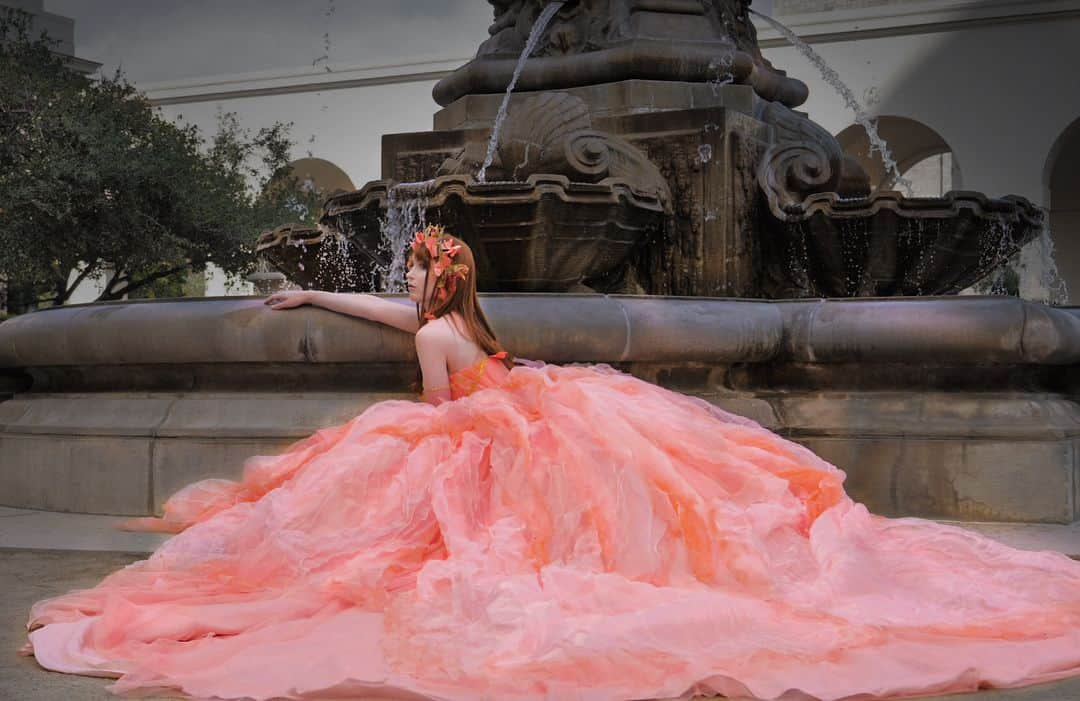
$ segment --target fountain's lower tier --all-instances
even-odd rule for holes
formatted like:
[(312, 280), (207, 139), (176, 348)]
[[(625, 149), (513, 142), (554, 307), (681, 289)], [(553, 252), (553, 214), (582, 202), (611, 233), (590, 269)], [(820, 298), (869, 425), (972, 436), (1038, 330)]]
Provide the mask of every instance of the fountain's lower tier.
[[(613, 178), (597, 183), (575, 183), (560, 175), (533, 175), (525, 182), (476, 183), (470, 176), (454, 175), (402, 188), (391, 181), (374, 181), (356, 192), (339, 195), (327, 201), (320, 230), (283, 227), (262, 236), (258, 251), (294, 281), (308, 288), (357, 291), (388, 288), (385, 279), (395, 253), (401, 256), (412, 231), (403, 229), (407, 221), (440, 223), (469, 243), (477, 254), (480, 290), (511, 292), (617, 291), (637, 262), (658, 257), (667, 231), (678, 229), (662, 198)], [(991, 273), (1045, 229), (1043, 214), (1025, 198), (992, 199), (976, 192), (951, 192), (940, 198), (906, 198), (895, 192), (880, 192), (868, 197), (843, 198), (833, 193), (818, 194), (782, 207), (766, 195), (768, 216), (759, 217), (757, 290), (765, 298), (913, 296), (955, 294)], [(349, 243), (326, 256), (328, 230)], [(413, 207), (417, 216), (411, 221), (389, 210)]]
[[(970, 520), (1067, 523), (1080, 520), (1080, 377), (1080, 309), (1056, 308), (1010, 298), (982, 297), (766, 301), (561, 294), (484, 295), (481, 301), (501, 341), (521, 356), (555, 362), (605, 362), (671, 389), (705, 398), (811, 448), (847, 472), (846, 490), (876, 513)], [(259, 298), (206, 298), (74, 305), (26, 314), (0, 324), (0, 505), (66, 511), (117, 514), (150, 514), (176, 489), (203, 476), (238, 477), (246, 456), (273, 453), (322, 427), (342, 423), (380, 400), (410, 398), (407, 389), (415, 370), (410, 335), (320, 308), (270, 311)]]
[[(768, 298), (906, 296), (954, 293), (987, 275), (1045, 229), (1043, 211), (1021, 197), (990, 198), (976, 192), (952, 192), (936, 198), (903, 197), (897, 192), (871, 192), (868, 177), (828, 131), (781, 105), (761, 101), (745, 86), (723, 86), (713, 98), (722, 105), (598, 117), (602, 95), (663, 95), (665, 87), (635, 84), (600, 86), (586, 92), (521, 94), (504, 121), (488, 175), (507, 182), (478, 183), (474, 177), (489, 149), (489, 130), (476, 128), (384, 136), (383, 179), (327, 201), (322, 226), (335, 237), (329, 241), (314, 232), (267, 235), (259, 250), (293, 280), (325, 289), (371, 290), (369, 271), (401, 276), (400, 256), (418, 220), (440, 223), (467, 240), (477, 253), (483, 291), (564, 291), (588, 288), (601, 292)], [(348, 240), (348, 255), (320, 255), (319, 250)], [(351, 288), (333, 262), (356, 270)]]
[[(290, 281), (308, 289), (335, 289), (334, 280), (343, 280), (340, 271), (349, 267), (342, 265), (342, 258), (323, 255), (323, 246), (334, 234), (326, 230), (295, 224), (285, 224), (260, 235), (255, 250), (272, 265), (282, 271), (289, 271), (287, 276)], [(365, 269), (370, 267), (377, 261), (372, 256), (363, 261)], [(360, 286), (362, 281), (349, 278), (348, 286)], [(346, 262), (355, 270), (350, 251)]]
[(766, 296), (780, 298), (806, 296), (842, 297), (943, 295), (957, 293), (991, 273), (1046, 229), (1043, 213), (1026, 199), (1013, 196), (993, 200), (978, 192), (950, 192), (939, 198), (909, 198), (887, 190), (868, 197), (842, 198), (833, 193), (816, 194), (781, 209), (770, 199), (770, 216), (765, 218), (761, 240), (764, 265), (761, 286)]
[(566, 291), (598, 281), (622, 265), (637, 245), (660, 232), (665, 217), (665, 202), (655, 192), (643, 191), (619, 179), (609, 178), (596, 183), (576, 183), (561, 175), (536, 175), (523, 182), (478, 183), (470, 176), (442, 176), (405, 190), (389, 181), (375, 181), (356, 192), (336, 196), (326, 202), (322, 223), (344, 234), (353, 244), (357, 264), (374, 259), (379, 270), (391, 270), (391, 258), (403, 250), (388, 250), (384, 242), (397, 240), (397, 249), (404, 249), (413, 232), (399, 223), (396, 214), (388, 210), (400, 205), (394, 199), (408, 200), (421, 211), (418, 220), (441, 224), (468, 243), (476, 256), (478, 271), (477, 287), (482, 291)]

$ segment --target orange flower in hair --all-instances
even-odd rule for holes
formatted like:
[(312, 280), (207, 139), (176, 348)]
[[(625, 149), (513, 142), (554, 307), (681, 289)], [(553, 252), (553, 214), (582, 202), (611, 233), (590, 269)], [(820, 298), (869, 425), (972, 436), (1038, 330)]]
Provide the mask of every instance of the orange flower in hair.
[(453, 263), (453, 259), (461, 249), (461, 245), (454, 242), (440, 225), (428, 225), (424, 230), (416, 232), (411, 245), (413, 252), (426, 247), (432, 261), (432, 271), (437, 279), (435, 285), (437, 298), (441, 301), (456, 291), (457, 281), (466, 279), (469, 269), (467, 265), (460, 263)]

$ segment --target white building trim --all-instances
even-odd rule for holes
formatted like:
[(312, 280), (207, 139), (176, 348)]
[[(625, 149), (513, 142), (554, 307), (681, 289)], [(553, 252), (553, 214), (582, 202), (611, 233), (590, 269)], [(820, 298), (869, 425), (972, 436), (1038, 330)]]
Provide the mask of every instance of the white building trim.
[(439, 79), (467, 62), (470, 58), (441, 58), (397, 64), (369, 66), (354, 66), (335, 69), (331, 71), (314, 71), (309, 67), (283, 71), (272, 71), (216, 76), (209, 79), (205, 78), (140, 85), (140, 88), (155, 105), (183, 104), (260, 96), (324, 91), (378, 85), (431, 81)]
[[(1055, 20), (1080, 15), (1080, 0), (921, 0), (884, 4), (871, 7), (785, 13), (782, 6), (776, 9), (773, 16), (809, 43), (832, 42), (915, 34), (924, 34), (998, 24), (1009, 24)], [(760, 47), (765, 48), (786, 45), (787, 41), (774, 28), (754, 17)]]
[[(784, 13), (782, 4), (775, 16), (809, 44), (939, 32), (996, 24), (1047, 21), (1080, 15), (1080, 0), (921, 0), (912, 2), (892, 3), (864, 8)], [(349, 66), (330, 71), (314, 70), (309, 66), (291, 69), (216, 76), (148, 84), (139, 86), (154, 105), (176, 105), (274, 95), (315, 92), (381, 85), (436, 81), (468, 62), (472, 57), (427, 58), (400, 64)], [(787, 41), (763, 21), (755, 19), (761, 48), (785, 46)]]

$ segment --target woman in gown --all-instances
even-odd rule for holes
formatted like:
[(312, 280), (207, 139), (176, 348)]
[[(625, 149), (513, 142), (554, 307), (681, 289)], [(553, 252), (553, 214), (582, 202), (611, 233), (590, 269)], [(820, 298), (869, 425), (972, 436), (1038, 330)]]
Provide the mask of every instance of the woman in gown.
[[(407, 281), (416, 310), (368, 295), (318, 295), (321, 305), (415, 332), (425, 400), (379, 402), (343, 425), (322, 429), (275, 455), (248, 458), (240, 481), (206, 479), (183, 488), (166, 502), (163, 518), (133, 519), (127, 527), (178, 532), (147, 558), (112, 573), (96, 586), (38, 602), (31, 610), (25, 651), (49, 670), (120, 678), (107, 688), (121, 695), (174, 694), (217, 699), (395, 698), (464, 701), (609, 701), (718, 695), (784, 700), (897, 698), (1039, 683), (1080, 674), (1080, 564), (1059, 553), (1018, 551), (965, 530), (920, 519), (878, 517), (845, 495), (842, 470), (747, 419), (603, 366), (514, 365), (499, 346), (477, 303), (473, 255), (464, 243), (430, 227), (413, 241)], [(309, 292), (277, 292), (265, 301), (278, 311), (313, 300)]]

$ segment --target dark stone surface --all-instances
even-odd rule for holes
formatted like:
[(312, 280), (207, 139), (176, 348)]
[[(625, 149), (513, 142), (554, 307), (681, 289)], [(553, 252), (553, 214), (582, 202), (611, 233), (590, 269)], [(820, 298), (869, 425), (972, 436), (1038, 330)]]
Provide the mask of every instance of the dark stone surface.
[[(773, 66), (762, 56), (757, 45), (756, 32), (747, 12), (748, 0), (571, 0), (559, 11), (542, 35), (537, 47), (517, 82), (521, 90), (550, 90), (635, 79), (694, 82), (726, 80), (751, 86), (762, 98), (796, 106), (807, 100), (807, 86)], [(517, 60), (544, 3), (534, 0), (491, 0), (496, 14), (487, 39), (479, 48), (475, 59), (440, 81), (433, 90), (435, 101), (444, 106), (465, 95), (503, 92), (510, 81)]]
[(1045, 224), (1043, 213), (1028, 200), (1014, 196), (995, 200), (976, 192), (950, 192), (940, 198), (909, 198), (888, 191), (861, 198), (840, 198), (834, 193), (815, 194), (781, 211), (772, 195), (766, 196), (771, 216), (763, 218), (761, 234), (763, 271), (759, 288), (769, 298), (812, 297), (863, 297), (940, 295), (958, 293), (999, 268), (1007, 259), (1042, 232)]
[[(902, 364), (919, 373), (924, 366), (969, 366), (971, 374), (995, 365), (1070, 366), (1080, 361), (1080, 313), (1013, 298), (979, 296), (768, 301), (619, 295), (511, 294), (483, 294), (481, 300), (500, 339), (515, 353), (552, 362), (707, 363)], [(294, 368), (332, 366), (334, 373), (347, 372), (347, 366), (371, 368), (370, 374), (356, 374), (355, 382), (388, 387), (399, 365), (411, 363), (414, 353), (411, 335), (382, 325), (315, 307), (276, 311), (264, 306), (261, 296), (119, 302), (62, 306), (18, 316), (0, 324), (0, 372), (51, 377), (50, 391), (62, 390), (65, 380), (84, 386), (113, 380), (95, 379), (93, 368), (132, 367), (126, 388), (135, 388), (141, 380), (194, 383), (201, 369), (220, 368), (219, 380), (243, 384), (234, 373), (248, 373), (252, 387), (283, 381), (295, 388), (300, 381), (287, 378)], [(387, 296), (404, 302), (403, 295)]]
[[(535, 158), (541, 149), (563, 153), (548, 142), (566, 143), (567, 132), (618, 145), (633, 157), (609, 158), (618, 164), (616, 180), (671, 201), (663, 222), (635, 241), (624, 265), (580, 281), (598, 291), (666, 295), (784, 298), (951, 294), (957, 292), (993, 270), (1041, 231), (1044, 219), (1036, 207), (1022, 198), (991, 199), (973, 192), (951, 193), (941, 198), (905, 198), (894, 192), (870, 193), (867, 175), (845, 154), (833, 136), (801, 114), (748, 93), (748, 86), (722, 85), (702, 107), (673, 109), (678, 99), (694, 99), (675, 82), (661, 87), (638, 80), (559, 93), (521, 94), (513, 102), (492, 172), (495, 179), (553, 172), (566, 174), (573, 181), (595, 181), (594, 175), (554, 158)], [(389, 135), (384, 138), (384, 174), (390, 180), (335, 199), (332, 204), (364, 200), (365, 212), (340, 228), (353, 232), (360, 251), (377, 247), (382, 233), (374, 223), (385, 216), (385, 197), (372, 197), (371, 188), (383, 189), (397, 182), (426, 181), (445, 171), (465, 174), (478, 171), (490, 134), (484, 129)], [(496, 192), (466, 207), (428, 205), (428, 220), (465, 228), (500, 203)], [(650, 101), (668, 92), (674, 95), (661, 111), (628, 107), (625, 99)], [(582, 241), (575, 270), (589, 271), (595, 248)], [(528, 259), (531, 279), (544, 279), (550, 258)], [(555, 112), (566, 119), (548, 120), (537, 106), (553, 101), (568, 106)], [(477, 119), (493, 113), (497, 96), (471, 96), (465, 102), (490, 97)], [(488, 291), (524, 289), (513, 282), (488, 281)], [(531, 290), (573, 289), (572, 285), (537, 283)], [(603, 106), (606, 98), (634, 113)], [(522, 251), (515, 249), (504, 254), (522, 262)], [(490, 259), (491, 266), (509, 266), (497, 256)], [(608, 220), (621, 218), (613, 209)], [(555, 131), (560, 139), (545, 139)]]
[[(664, 295), (760, 297), (759, 272), (762, 268), (756, 231), (760, 221), (755, 170), (768, 143), (770, 126), (739, 110), (714, 107), (594, 118), (594, 128), (628, 143), (652, 162), (653, 168), (639, 168), (617, 181), (631, 183), (634, 189), (648, 193), (661, 191), (651, 173), (658, 171), (672, 202), (662, 227), (655, 227), (639, 240), (623, 268), (615, 270), (605, 279), (587, 281), (600, 291)], [(393, 134), (384, 138), (384, 173), (397, 182), (433, 179), (442, 163), (469, 153), (482, 153), (489, 135), (484, 130), (455, 131), (459, 138), (440, 141), (448, 150), (434, 152), (428, 135)], [(369, 195), (369, 188), (385, 186), (375, 183), (351, 195), (344, 195), (333, 202), (367, 200), (364, 222), (375, 222), (386, 204)], [(441, 221), (454, 231), (455, 211), (440, 212), (429, 206), (429, 221)], [(352, 228), (372, 238), (362, 245), (371, 247), (379, 234), (373, 225), (354, 222)], [(720, 95), (732, 95), (737, 104), (745, 86), (725, 86)], [(477, 201), (475, 217), (486, 216), (488, 210)], [(590, 254), (587, 242), (580, 244), (582, 257)]]
[[(651, 187), (640, 178), (607, 177), (597, 182), (571, 182), (565, 175), (535, 174), (520, 182), (478, 182), (470, 175), (444, 175), (418, 186), (419, 208), (427, 213), (426, 220), (439, 222), (470, 245), (476, 257), (480, 291), (559, 292), (586, 287), (605, 292), (604, 278), (620, 267), (641, 242), (662, 228), (669, 199), (659, 174)], [(376, 180), (358, 192), (329, 199), (324, 219), (349, 232), (353, 250), (376, 251), (382, 238), (381, 224), (395, 194), (395, 183)], [(362, 255), (355, 256), (358, 265), (363, 265)], [(390, 263), (384, 254), (381, 265)]]
[[(480, 250), (483, 291), (576, 291), (768, 298), (907, 296), (956, 293), (992, 272), (1043, 229), (1043, 214), (1023, 198), (990, 199), (977, 193), (952, 193), (940, 198), (904, 198), (893, 192), (871, 192), (869, 177), (830, 132), (791, 108), (790, 92), (796, 84), (762, 60), (744, 0), (574, 0), (557, 13), (512, 95), (487, 180), (522, 182), (477, 190), (469, 179), (480, 171), (505, 85), (543, 2), (497, 2), (492, 38), (480, 48), (477, 58), (441, 82), (435, 91), (445, 109), (436, 116), (436, 132), (386, 135), (383, 141), (383, 180), (330, 200), (321, 223), (351, 240), (350, 265), (360, 273), (349, 277), (335, 271), (322, 232), (270, 233), (261, 244), (270, 261), (304, 286), (355, 291), (386, 288), (375, 269), (389, 257), (380, 221), (389, 219), (390, 198), (419, 200), (429, 222), (442, 224)], [(521, 189), (554, 176), (568, 179), (558, 190)], [(578, 185), (610, 186), (586, 197)], [(463, 178), (450, 189), (438, 176)], [(662, 215), (645, 201), (662, 202)], [(298, 256), (295, 242), (303, 242), (306, 253)]]

